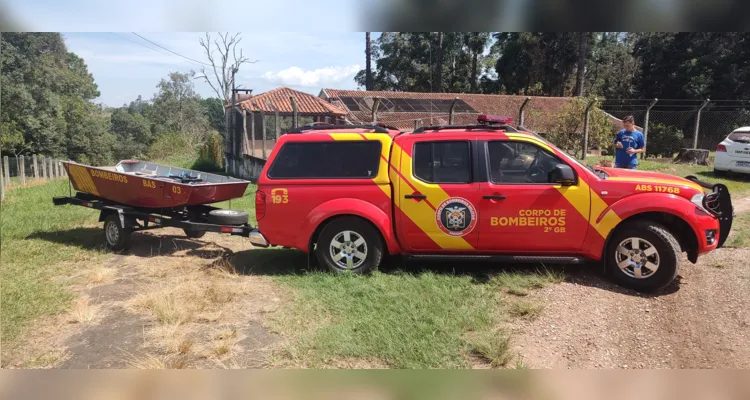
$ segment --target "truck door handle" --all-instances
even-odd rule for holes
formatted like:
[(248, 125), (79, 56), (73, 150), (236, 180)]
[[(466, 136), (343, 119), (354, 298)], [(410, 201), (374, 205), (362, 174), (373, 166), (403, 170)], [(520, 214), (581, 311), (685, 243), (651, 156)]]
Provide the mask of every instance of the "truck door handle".
[(427, 197), (427, 196), (420, 193), (416, 193), (414, 194), (408, 194), (404, 196), (404, 198), (409, 199), (426, 199)]
[(484, 198), (482, 199), (493, 200), (503, 200), (507, 197), (503, 195), (487, 195), (482, 197)]

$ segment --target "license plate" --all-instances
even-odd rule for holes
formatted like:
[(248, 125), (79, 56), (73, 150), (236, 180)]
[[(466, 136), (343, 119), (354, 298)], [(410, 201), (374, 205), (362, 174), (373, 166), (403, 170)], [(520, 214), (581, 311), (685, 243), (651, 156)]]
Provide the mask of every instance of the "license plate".
[(750, 167), (750, 161), (737, 161), (736, 164), (739, 167)]

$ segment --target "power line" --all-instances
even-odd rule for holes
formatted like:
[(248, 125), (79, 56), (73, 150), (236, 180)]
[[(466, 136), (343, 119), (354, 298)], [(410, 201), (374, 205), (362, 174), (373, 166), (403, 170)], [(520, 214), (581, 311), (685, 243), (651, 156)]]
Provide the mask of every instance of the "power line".
[(171, 50), (152, 41), (134, 32), (130, 32), (132, 33), (140, 38), (169, 52), (192, 62), (208, 66), (213, 66), (210, 64), (204, 63), (200, 61), (187, 57)]
[(170, 54), (166, 53), (154, 48), (148, 46), (144, 44), (127, 38), (128, 37), (121, 36), (111, 32), (108, 32), (112, 35), (121, 39), (126, 40), (130, 42), (146, 48), (167, 56), (170, 56)]

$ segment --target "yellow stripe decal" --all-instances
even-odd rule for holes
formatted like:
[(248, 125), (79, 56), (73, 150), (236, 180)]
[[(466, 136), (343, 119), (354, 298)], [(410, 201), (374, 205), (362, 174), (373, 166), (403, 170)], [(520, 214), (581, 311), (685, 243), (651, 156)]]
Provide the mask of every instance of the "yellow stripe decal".
[[(437, 228), (435, 210), (425, 201), (400, 201), (402, 197), (399, 197), (399, 207), (404, 214), (410, 219), (426, 234), (437, 244), (443, 248), (462, 250), (464, 249), (469, 250), (475, 249), (464, 238), (450, 236), (445, 234)], [(422, 193), (428, 196), (433, 205), (436, 207), (450, 196), (438, 185), (421, 182), (416, 183), (412, 177), (412, 158), (404, 152), (400, 151), (400, 147), (393, 150), (401, 152), (401, 167), (400, 172), (405, 179), (409, 180), (412, 185), (419, 188)], [(412, 191), (411, 187), (398, 175), (398, 180), (399, 192), (408, 193)]]
[(87, 193), (93, 194), (98, 196), (99, 193), (89, 173), (87, 168), (81, 166), (69, 164), (69, 169), (71, 176), (73, 176), (75, 181), (81, 190)]

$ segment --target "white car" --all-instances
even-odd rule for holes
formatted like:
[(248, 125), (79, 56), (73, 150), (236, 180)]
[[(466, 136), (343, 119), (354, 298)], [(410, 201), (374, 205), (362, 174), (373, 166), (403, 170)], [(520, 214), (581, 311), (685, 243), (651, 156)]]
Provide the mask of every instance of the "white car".
[(722, 175), (729, 171), (750, 174), (750, 126), (738, 128), (731, 133), (716, 147), (714, 166), (714, 175)]

